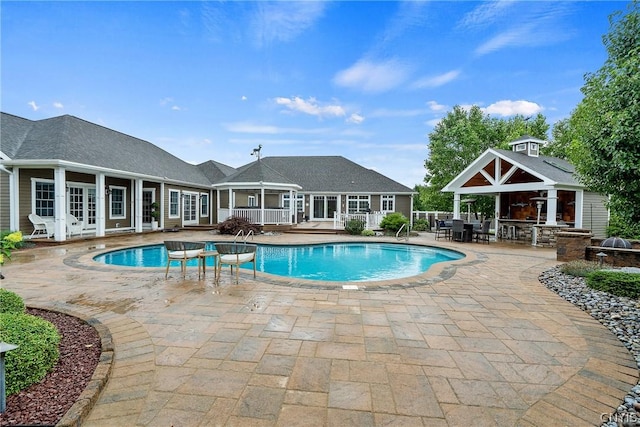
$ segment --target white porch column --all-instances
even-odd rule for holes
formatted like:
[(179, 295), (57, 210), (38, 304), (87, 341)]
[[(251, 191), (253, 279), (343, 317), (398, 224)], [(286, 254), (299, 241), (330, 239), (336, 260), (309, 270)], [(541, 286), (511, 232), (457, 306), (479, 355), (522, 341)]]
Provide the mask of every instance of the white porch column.
[(582, 228), (584, 219), (583, 217), (584, 207), (584, 190), (576, 190), (575, 199), (574, 212), (575, 210), (575, 223), (574, 228)]
[(96, 179), (96, 237), (105, 237), (106, 219), (105, 215), (107, 207), (106, 199), (105, 186), (106, 180), (104, 174), (97, 174)]
[[(11, 201), (10, 206), (10, 230), (18, 230), (20, 226), (19, 192), (18, 184), (19, 182), (19, 168), (14, 167), (12, 171), (8, 174), (9, 178), (9, 200)], [(30, 212), (25, 214), (27, 215), (32, 212)]]
[(297, 222), (297, 208), (296, 210), (297, 202), (297, 192), (295, 195), (295, 200), (294, 198), (294, 194), (293, 190), (289, 190), (290, 212), (290, 218), (292, 218), (292, 224), (296, 224)]
[(260, 201), (261, 199), (260, 207), (261, 205), (260, 214), (260, 223), (263, 227), (264, 226), (265, 210), (265, 190), (262, 183), (261, 181), (261, 190)]
[(160, 184), (160, 195), (159, 199), (160, 213), (159, 227), (161, 230), (164, 229), (165, 217), (165, 183), (163, 182), (161, 183)]
[(54, 216), (55, 222), (54, 233), (54, 239), (57, 241), (66, 241), (66, 178), (65, 176), (66, 172), (64, 168), (54, 168)]
[(556, 189), (549, 189), (547, 195), (547, 211), (546, 213), (547, 217), (545, 225), (557, 225), (556, 217), (557, 215), (557, 205), (558, 195)]
[(454, 210), (453, 214), (453, 218), (456, 219), (460, 219), (460, 207), (461, 197), (459, 193), (454, 193), (454, 203), (453, 210)]
[(233, 202), (233, 192), (232, 188), (229, 188), (228, 191), (228, 199), (229, 215), (232, 216)]
[(497, 193), (495, 197), (494, 202), (494, 222), (493, 226), (494, 232), (494, 237), (496, 241), (498, 240), (499, 226), (499, 222), (501, 211), (500, 213), (501, 201), (501, 193)]
[(142, 179), (136, 179), (134, 182), (135, 191), (134, 189), (134, 209), (135, 215), (134, 220), (135, 230), (138, 234), (143, 231), (142, 222), (142, 203), (143, 183)]

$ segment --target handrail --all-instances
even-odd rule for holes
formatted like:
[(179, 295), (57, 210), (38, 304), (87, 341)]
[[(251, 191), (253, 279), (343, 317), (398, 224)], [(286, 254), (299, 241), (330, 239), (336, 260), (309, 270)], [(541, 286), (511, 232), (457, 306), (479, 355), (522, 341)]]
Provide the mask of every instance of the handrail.
[(407, 227), (406, 233), (406, 237), (402, 238), (399, 237), (400, 234), (403, 229), (405, 228), (406, 224), (407, 223), (403, 223), (399, 230), (397, 231), (396, 235), (396, 239), (399, 240), (403, 239), (408, 241), (409, 239), (409, 228)]
[(246, 243), (246, 242), (249, 237), (250, 236), (255, 235), (253, 231), (254, 230), (249, 230), (249, 232), (245, 234), (244, 229), (240, 229), (236, 235), (235, 234), (234, 241), (232, 242), (236, 243), (238, 237), (241, 235), (243, 236), (243, 242)]

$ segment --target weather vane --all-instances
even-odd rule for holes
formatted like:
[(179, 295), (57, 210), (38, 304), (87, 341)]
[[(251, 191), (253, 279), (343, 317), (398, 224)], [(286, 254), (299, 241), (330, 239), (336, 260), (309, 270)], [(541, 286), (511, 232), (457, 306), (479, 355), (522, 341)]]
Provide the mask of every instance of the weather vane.
[(258, 160), (260, 160), (260, 153), (263, 145), (259, 144), (258, 148), (254, 148), (251, 154), (251, 155), (256, 156), (257, 156)]

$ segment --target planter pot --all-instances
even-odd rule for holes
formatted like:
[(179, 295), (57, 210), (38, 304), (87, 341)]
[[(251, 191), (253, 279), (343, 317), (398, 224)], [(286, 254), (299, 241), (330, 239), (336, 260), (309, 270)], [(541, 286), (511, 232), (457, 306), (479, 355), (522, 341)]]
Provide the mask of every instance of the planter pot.
[(152, 220), (151, 223), (151, 229), (155, 231), (156, 230), (158, 229), (158, 221), (154, 220)]

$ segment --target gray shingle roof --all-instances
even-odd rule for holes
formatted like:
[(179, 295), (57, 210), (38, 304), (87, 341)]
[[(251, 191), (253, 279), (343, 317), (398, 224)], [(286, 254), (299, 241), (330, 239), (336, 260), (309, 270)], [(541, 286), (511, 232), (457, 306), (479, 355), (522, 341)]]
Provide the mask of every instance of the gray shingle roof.
[(22, 123), (13, 116), (2, 113), (1, 117), (2, 145), (5, 146), (5, 139), (10, 142), (12, 159), (17, 160), (45, 159), (62, 160), (87, 165), (108, 168), (120, 171), (167, 178), (171, 180), (186, 182), (196, 185), (210, 185), (211, 183), (197, 166), (187, 163), (156, 146), (148, 142), (69, 115), (36, 121), (29, 121), (31, 125), (25, 134), (26, 123)]
[(575, 169), (573, 165), (565, 160), (555, 157), (541, 156), (537, 157), (529, 156), (524, 153), (501, 149), (493, 149), (501, 155), (518, 163), (538, 173), (559, 184), (568, 185), (581, 185), (578, 180), (575, 174)]
[(117, 171), (146, 175), (196, 185), (209, 186), (213, 183), (267, 182), (300, 185), (305, 192), (394, 193), (412, 193), (413, 190), (373, 170), (365, 168), (341, 156), (296, 156), (266, 157), (236, 169), (215, 161), (209, 161), (196, 165), (189, 164), (151, 143), (69, 115), (34, 121), (0, 112), (0, 150), (13, 160), (61, 160), (89, 166), (103, 167)]
[(402, 193), (412, 193), (413, 190), (375, 171), (365, 168), (358, 164), (341, 156), (276, 156), (274, 157), (264, 157), (261, 161), (302, 187), (304, 192), (340, 192), (363, 193), (379, 192)]
[(220, 181), (220, 183), (250, 183), (263, 182), (289, 184), (298, 184), (294, 181), (289, 179), (278, 171), (270, 166), (264, 160), (266, 159), (260, 159), (239, 168), (236, 173)]
[(209, 180), (209, 181), (213, 183), (221, 181), (227, 177), (237, 172), (237, 169), (221, 163), (217, 162), (213, 160), (210, 160), (203, 163), (196, 165), (205, 175)]

